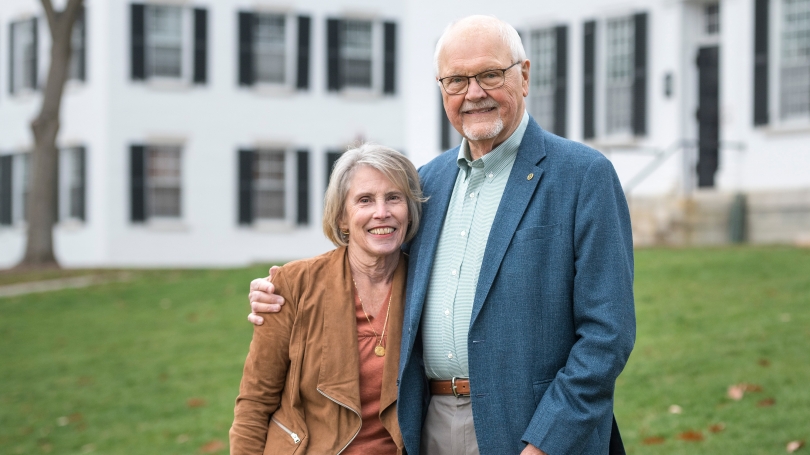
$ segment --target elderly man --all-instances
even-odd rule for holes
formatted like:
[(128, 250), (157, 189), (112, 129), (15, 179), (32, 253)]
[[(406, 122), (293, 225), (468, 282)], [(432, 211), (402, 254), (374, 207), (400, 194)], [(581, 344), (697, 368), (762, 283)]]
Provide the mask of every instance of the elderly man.
[[(553, 135), (541, 129), (525, 110), (524, 97), (528, 95), (530, 65), (515, 28), (493, 17), (471, 16), (449, 25), (437, 44), (435, 57), (437, 77), (448, 119), (464, 138), (460, 146), (441, 155), (420, 169), (424, 194), (430, 198), (424, 206), (423, 225), (411, 244), (399, 379), (398, 418), (408, 454), (548, 454), (555, 455), (624, 453), (612, 411), (615, 382), (632, 349), (635, 335), (632, 240), (627, 204), (613, 167), (603, 155), (583, 145)], [(253, 311), (271, 311), (272, 285), (260, 279), (250, 285)]]

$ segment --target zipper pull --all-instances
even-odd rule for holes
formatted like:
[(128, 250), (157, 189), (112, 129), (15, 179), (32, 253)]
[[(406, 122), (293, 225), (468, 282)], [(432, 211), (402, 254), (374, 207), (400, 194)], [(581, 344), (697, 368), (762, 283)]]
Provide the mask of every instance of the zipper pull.
[(295, 444), (296, 444), (300, 443), (301, 439), (299, 437), (296, 433), (290, 433), (290, 435), (292, 438)]

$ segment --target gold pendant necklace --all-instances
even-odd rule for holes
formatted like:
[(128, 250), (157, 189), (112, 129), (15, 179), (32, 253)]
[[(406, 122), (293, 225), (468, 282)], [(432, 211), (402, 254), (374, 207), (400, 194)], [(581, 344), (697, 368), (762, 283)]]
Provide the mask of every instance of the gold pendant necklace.
[(372, 324), (363, 304), (362, 299), (359, 293), (359, 290), (354, 279), (352, 279), (357, 295), (359, 301), (360, 301), (362, 309), (369, 325), (371, 327), (376, 339), (378, 339), (378, 345), (374, 349), (374, 353), (379, 357), (383, 357), (385, 354), (385, 348), (382, 344), (385, 331), (387, 327), (387, 323), (390, 312), (390, 307), (392, 296), (392, 290), (389, 290), (389, 300), (382, 332), (379, 336)]

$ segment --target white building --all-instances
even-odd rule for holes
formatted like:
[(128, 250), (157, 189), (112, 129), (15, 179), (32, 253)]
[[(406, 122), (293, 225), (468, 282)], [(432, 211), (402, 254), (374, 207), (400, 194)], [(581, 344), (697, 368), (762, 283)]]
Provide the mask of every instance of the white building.
[[(358, 138), (397, 147), (421, 165), (460, 140), (444, 117), (433, 67), (433, 47), (447, 22), (472, 13), (495, 14), (519, 29), (532, 64), (529, 110), (545, 129), (594, 146), (612, 159), (630, 197), (638, 242), (717, 243), (727, 242), (733, 194), (747, 194), (747, 236), (752, 242), (793, 241), (810, 233), (810, 0), (731, 0), (712, 2), (577, 0), (547, 4), (518, 0), (453, 2), (344, 0), (279, 2), (266, 0), (152, 1), (145, 3), (87, 0), (83, 20), (74, 33), (76, 57), (64, 99), (60, 137), (60, 221), (55, 230), (56, 257), (66, 266), (187, 266), (232, 265), (313, 255), (330, 248), (320, 229), (322, 196), (331, 162), (340, 151)], [(34, 143), (27, 123), (36, 115), (46, 72), (49, 34), (38, 0), (4, 0), (0, 15), (0, 251), (0, 267), (10, 267), (23, 256), (25, 230), (26, 158)]]

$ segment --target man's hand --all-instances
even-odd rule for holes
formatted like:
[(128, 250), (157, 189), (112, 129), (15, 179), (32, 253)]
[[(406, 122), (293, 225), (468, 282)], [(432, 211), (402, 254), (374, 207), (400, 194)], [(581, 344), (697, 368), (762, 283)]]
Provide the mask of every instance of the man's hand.
[(530, 444), (528, 444), (525, 448), (521, 453), (521, 455), (549, 455), (543, 451)]
[(275, 288), (271, 281), (279, 267), (274, 265), (269, 271), (269, 276), (266, 278), (259, 278), (252, 280), (250, 286), (249, 299), (251, 308), (251, 312), (248, 316), (248, 320), (255, 325), (263, 325), (264, 319), (255, 313), (275, 313), (280, 311), (285, 302), (283, 297), (275, 294)]

